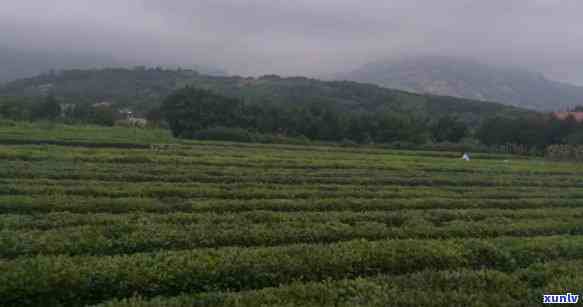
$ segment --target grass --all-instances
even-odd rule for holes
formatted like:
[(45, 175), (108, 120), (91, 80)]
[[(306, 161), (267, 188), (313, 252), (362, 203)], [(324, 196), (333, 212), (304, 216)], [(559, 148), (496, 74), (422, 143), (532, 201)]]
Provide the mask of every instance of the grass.
[(0, 145), (4, 141), (10, 141), (12, 140), (37, 142), (48, 141), (73, 142), (100, 143), (151, 144), (150, 143), (160, 144), (174, 142), (173, 138), (168, 130), (158, 129), (145, 129), (118, 127), (107, 127), (87, 125), (68, 125), (50, 122), (18, 122), (4, 121), (0, 123)]

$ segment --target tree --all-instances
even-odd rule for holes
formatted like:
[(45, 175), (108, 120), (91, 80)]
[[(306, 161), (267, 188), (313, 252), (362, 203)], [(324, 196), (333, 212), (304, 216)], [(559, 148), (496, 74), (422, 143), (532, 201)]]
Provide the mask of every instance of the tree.
[(427, 127), (424, 121), (419, 118), (415, 118), (410, 114), (403, 114), (387, 111), (386, 112), (372, 115), (372, 124), (366, 129), (373, 137), (376, 142), (382, 143), (403, 142), (414, 143), (418, 144), (427, 141)]
[(567, 136), (571, 135), (577, 131), (580, 127), (580, 125), (572, 115), (571, 115), (564, 119), (560, 119), (552, 115), (548, 122), (548, 126), (546, 136), (548, 144), (562, 144), (567, 142)]
[(116, 118), (116, 113), (111, 107), (107, 106), (98, 106), (91, 108), (89, 113), (88, 122), (93, 124), (105, 126), (113, 126), (115, 122)]
[(320, 133), (319, 138), (324, 139), (322, 140), (337, 141), (343, 139), (345, 133), (343, 127), (344, 127), (343, 122), (345, 121), (341, 117), (339, 113), (334, 111), (331, 109), (326, 109), (321, 117), (321, 122), (325, 125), (321, 130), (320, 128)]
[(476, 137), (485, 145), (498, 145), (510, 143), (512, 142), (512, 135), (511, 135), (513, 127), (512, 120), (510, 119), (500, 117), (496, 117), (484, 121), (476, 133)]
[(569, 135), (565, 138), (565, 143), (572, 145), (583, 145), (583, 131), (578, 131), (580, 132), (576, 132)]
[(451, 142), (456, 143), (466, 136), (468, 129), (467, 125), (455, 117), (447, 116), (439, 119), (437, 123), (432, 127), (432, 136), (435, 142)]
[(13, 120), (31, 120), (33, 114), (36, 110), (37, 106), (30, 98), (20, 97), (2, 97), (0, 100), (0, 117), (1, 117)]
[(235, 127), (239, 120), (242, 115), (242, 104), (239, 100), (219, 95), (209, 91), (187, 87), (177, 91), (166, 98), (163, 103), (161, 109), (162, 113), (169, 124), (174, 136), (181, 137), (190, 137), (196, 132), (207, 128), (220, 126), (227, 127)]
[(512, 144), (525, 145), (529, 147), (537, 147), (541, 148), (547, 145), (549, 127), (547, 122), (543, 118), (537, 117), (525, 117), (512, 119), (497, 117), (485, 121), (476, 133), (477, 138), (483, 143), (487, 145), (495, 145)]
[(45, 99), (42, 103), (38, 105), (38, 106), (34, 112), (33, 118), (36, 119), (56, 120), (61, 114), (61, 110), (59, 102), (54, 96), (50, 95), (45, 98)]
[(163, 115), (161, 110), (159, 109), (161, 108), (151, 108), (146, 114), (146, 118), (148, 122), (155, 126), (161, 125), (160, 124), (163, 119)]
[(92, 109), (89, 105), (85, 104), (76, 104), (74, 108), (73, 108), (70, 116), (70, 120), (73, 122), (80, 123), (88, 123), (92, 110)]

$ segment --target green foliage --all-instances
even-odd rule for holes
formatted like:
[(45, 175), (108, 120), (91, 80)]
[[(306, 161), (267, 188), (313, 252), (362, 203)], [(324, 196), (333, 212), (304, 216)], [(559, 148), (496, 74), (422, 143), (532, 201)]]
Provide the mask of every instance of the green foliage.
[(485, 144), (488, 145), (513, 144), (518, 144), (536, 148), (543, 148), (547, 143), (547, 121), (541, 116), (526, 118), (527, 117), (513, 119), (498, 117), (487, 120), (479, 129), (476, 134), (477, 138)]
[(34, 111), (33, 118), (36, 119), (54, 120), (58, 118), (61, 114), (61, 109), (58, 100), (54, 96), (50, 95), (45, 98), (45, 99)]
[(149, 125), (158, 126), (162, 125), (162, 121), (164, 120), (164, 116), (161, 111), (160, 108), (152, 108), (146, 113), (146, 117), (145, 117), (149, 124)]
[(513, 116), (529, 113), (525, 110), (493, 103), (446, 97), (412, 94), (400, 91), (391, 90), (368, 84), (340, 81), (328, 82), (300, 77), (286, 78), (275, 76), (266, 76), (258, 78), (230, 77), (222, 77), (203, 75), (191, 70), (169, 70), (154, 68), (130, 69), (113, 68), (97, 70), (67, 70), (12, 82), (0, 88), (0, 96), (38, 97), (44, 95), (43, 86), (50, 84), (52, 93), (64, 103), (89, 105), (106, 100), (111, 101), (117, 106), (126, 106), (137, 110), (141, 117), (149, 110), (160, 106), (165, 97), (186, 86), (209, 90), (222, 95), (243, 100), (248, 105), (269, 105), (277, 107), (291, 108), (315, 103), (329, 105), (341, 113), (362, 112), (374, 113), (384, 110), (400, 114), (412, 113), (420, 117), (442, 117), (448, 115), (457, 115), (466, 122), (476, 125), (480, 123), (481, 119), (498, 115)]
[[(473, 271), (469, 270), (441, 271), (426, 271), (398, 276), (381, 276), (320, 282), (298, 283), (271, 288), (233, 293), (229, 292), (218, 292), (193, 295), (183, 295), (171, 298), (159, 297), (150, 300), (142, 297), (110, 301), (99, 306), (112, 307), (149, 306), (246, 306), (269, 305), (304, 306), (453, 306), (500, 306), (535, 306), (540, 303), (542, 297), (540, 293), (552, 293), (563, 294), (568, 284), (581, 284), (581, 278), (572, 275), (579, 273), (581, 261), (557, 261), (546, 265), (535, 264), (514, 274), (505, 273), (494, 270)], [(556, 277), (560, 274), (569, 275), (570, 280), (561, 280)], [(570, 288), (572, 292), (580, 291), (579, 288)]]
[(111, 107), (103, 106), (99, 106), (90, 108), (90, 113), (88, 114), (87, 123), (105, 126), (113, 126), (115, 122), (116, 118), (115, 111)]
[(466, 124), (456, 118), (450, 116), (446, 116), (439, 119), (437, 123), (432, 127), (432, 131), (433, 139), (437, 142), (449, 142), (458, 143), (466, 136), (468, 132), (468, 128)]
[(17, 121), (44, 121), (63, 122), (71, 124), (91, 124), (107, 126), (112, 126), (115, 120), (118, 119), (117, 111), (113, 107), (105, 106), (93, 106), (86, 104), (67, 104), (65, 109), (61, 108), (62, 100), (58, 99), (53, 96), (48, 96), (42, 100), (36, 98), (16, 97), (0, 97), (0, 117)]
[[(471, 162), (460, 161), (458, 152), (415, 151), (316, 145), (284, 145), (174, 140), (167, 131), (33, 123), (8, 123), (0, 127), (0, 141), (61, 141), (61, 145), (10, 145), (4, 142), (0, 149), (0, 296), (1, 306), (74, 306), (98, 304), (105, 306), (438, 306), (536, 306), (542, 293), (581, 292), (583, 193), (580, 188), (583, 165), (491, 154), (475, 154)], [(248, 132), (254, 138), (265, 137), (268, 142), (272, 136)], [(136, 147), (115, 147), (126, 142)], [(165, 143), (172, 146), (144, 146)]]
[(238, 100), (229, 98), (215, 94), (209, 91), (187, 87), (178, 91), (166, 98), (161, 108), (161, 110), (170, 126), (174, 136), (187, 137), (191, 137), (197, 132), (201, 130), (216, 126), (225, 126), (230, 127), (235, 123), (240, 107)]
[(23, 97), (0, 97), (0, 117), (13, 120), (20, 121), (31, 120), (34, 112), (37, 107), (37, 103), (36, 99), (27, 98)]
[(291, 109), (270, 107), (262, 107), (255, 105), (244, 105), (240, 101), (215, 94), (209, 91), (185, 88), (168, 97), (162, 107), (162, 111), (170, 125), (174, 135), (185, 138), (210, 139), (215, 136), (214, 140), (225, 140), (249, 142), (254, 140), (242, 128), (269, 134), (282, 134), (286, 136), (304, 136), (311, 140), (332, 141), (338, 141), (352, 137), (361, 142), (373, 141), (379, 143), (387, 143), (401, 141), (416, 143), (422, 143), (426, 141), (427, 128), (421, 120), (410, 117), (386, 112), (375, 114), (342, 114), (332, 107), (325, 104), (313, 103)]
[(567, 144), (576, 145), (583, 142), (581, 135), (583, 131), (583, 123), (578, 123), (571, 115), (564, 120), (559, 119), (552, 116), (540, 116), (531, 117), (509, 118), (498, 117), (487, 120), (483, 124), (477, 131), (476, 136), (480, 141), (487, 145), (516, 144), (526, 146), (533, 149), (543, 149), (550, 145), (557, 144)]
[(567, 136), (566, 136), (565, 140), (567, 144), (572, 145), (583, 145), (583, 131), (578, 131), (573, 133), (572, 133)]
[(31, 123), (27, 122), (2, 121), (5, 125), (0, 125), (0, 144), (5, 143), (18, 142), (36, 144), (42, 144), (47, 141), (65, 143), (70, 142), (90, 145), (127, 144), (139, 144), (147, 147), (151, 143), (164, 143), (175, 142), (168, 130), (158, 129), (138, 130), (121, 127), (107, 127), (91, 125), (70, 125), (51, 122), (51, 130), (47, 129), (47, 122), (35, 122)]
[(194, 139), (203, 140), (231, 141), (234, 142), (252, 142), (253, 138), (251, 134), (247, 131), (243, 129), (239, 128), (214, 127), (198, 131), (192, 136)]
[(534, 237), (527, 239), (498, 239), (490, 241), (470, 240), (461, 242), (448, 240), (433, 241), (429, 240), (385, 241), (370, 242), (362, 240), (328, 245), (306, 244), (272, 248), (226, 248), (219, 250), (198, 250), (109, 257), (71, 257), (65, 256), (51, 257), (43, 256), (0, 262), (0, 267), (3, 273), (0, 277), (0, 301), (5, 305), (37, 305), (54, 306), (65, 302), (69, 304), (87, 304), (118, 297), (127, 297), (137, 292), (148, 296), (165, 295), (176, 295), (185, 292), (239, 291), (272, 287), (300, 280), (304, 282), (350, 278), (354, 276), (366, 277), (381, 274), (406, 274), (430, 269), (435, 270), (480, 269), (485, 266), (501, 266), (505, 272), (513, 272), (545, 260), (550, 261), (555, 257), (568, 259), (582, 253), (583, 241), (576, 238)]
[[(494, 210), (488, 210), (494, 215), (485, 217), (485, 213), (470, 211), (466, 217), (463, 210), (435, 210), (421, 213), (392, 211), (363, 213), (353, 212), (330, 212), (325, 215), (319, 212), (302, 212), (290, 214), (263, 212), (227, 213), (219, 215), (210, 212), (194, 213), (145, 214), (136, 212), (132, 214), (102, 214), (92, 217), (84, 217), (77, 214), (52, 213), (46, 218), (20, 218), (16, 215), (6, 215), (0, 220), (5, 224), (3, 234), (8, 238), (0, 243), (0, 257), (7, 259), (37, 254), (52, 255), (66, 254), (71, 255), (110, 255), (143, 252), (153, 252), (161, 249), (176, 250), (203, 248), (218, 248), (228, 246), (273, 246), (304, 242), (308, 236), (311, 243), (323, 244), (361, 239), (374, 240), (395, 239), (414, 239), (493, 238), (499, 236), (525, 237), (551, 235), (578, 235), (583, 233), (578, 224), (578, 219), (568, 215), (581, 215), (581, 210), (567, 208), (563, 214), (557, 214), (549, 210), (526, 211), (531, 214), (508, 214)], [(479, 251), (483, 257), (490, 257), (485, 251)], [(312, 224), (309, 228), (304, 227), (306, 223)], [(432, 213), (440, 215), (431, 218)], [(483, 219), (476, 222), (470, 219)]]

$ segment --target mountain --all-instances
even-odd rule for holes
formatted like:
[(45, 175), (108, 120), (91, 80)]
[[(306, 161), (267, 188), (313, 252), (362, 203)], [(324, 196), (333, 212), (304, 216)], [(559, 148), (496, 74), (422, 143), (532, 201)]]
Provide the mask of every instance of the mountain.
[[(48, 50), (43, 52), (37, 51), (24, 50), (2, 46), (0, 44), (0, 84), (19, 79), (48, 72), (57, 69), (85, 69), (126, 66), (126, 67), (137, 66), (132, 63), (120, 60), (108, 55), (87, 53), (63, 52), (52, 51)], [(218, 69), (195, 65), (189, 67), (210, 75), (226, 75), (225, 71)]]
[(233, 76), (212, 76), (199, 73), (193, 70), (173, 70), (141, 67), (132, 69), (117, 68), (85, 70), (67, 70), (39, 75), (35, 77), (13, 81), (0, 87), (0, 97), (14, 96), (41, 97), (50, 93), (67, 103), (93, 103), (107, 101), (121, 107), (132, 107), (138, 114), (158, 106), (164, 98), (178, 88), (190, 86), (206, 89), (228, 96), (243, 99), (246, 103), (259, 104), (274, 104), (289, 107), (316, 102), (328, 105), (345, 112), (373, 112), (386, 111), (428, 118), (446, 115), (458, 115), (469, 123), (478, 124), (482, 118), (497, 115), (515, 116), (529, 112), (523, 109), (498, 104), (451, 97), (415, 94), (397, 90), (391, 90), (376, 85), (345, 81), (323, 81), (301, 77), (285, 78), (273, 75), (256, 78)]
[(384, 60), (370, 63), (352, 72), (335, 77), (339, 79), (371, 83), (385, 87), (420, 93), (460, 97), (477, 100), (495, 101), (510, 105), (542, 111), (547, 111), (564, 109), (578, 105), (583, 105), (583, 87), (576, 86), (547, 79), (541, 74), (528, 71), (518, 68), (487, 64), (472, 59), (440, 56), (421, 56), (417, 57), (403, 57)]

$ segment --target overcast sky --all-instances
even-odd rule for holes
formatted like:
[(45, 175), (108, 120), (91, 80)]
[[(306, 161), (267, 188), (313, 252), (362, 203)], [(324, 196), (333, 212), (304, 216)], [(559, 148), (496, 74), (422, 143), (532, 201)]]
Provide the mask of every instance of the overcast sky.
[(577, 0), (91, 0), (0, 0), (0, 46), (41, 52), (86, 53), (110, 56), (129, 64), (189, 66), (195, 64), (221, 68), (239, 75), (275, 73), (287, 75), (317, 75), (338, 71), (351, 70), (368, 61), (401, 54), (444, 54), (468, 56), (528, 66), (553, 78), (583, 84), (583, 1)]

